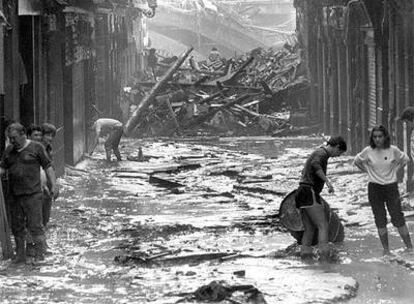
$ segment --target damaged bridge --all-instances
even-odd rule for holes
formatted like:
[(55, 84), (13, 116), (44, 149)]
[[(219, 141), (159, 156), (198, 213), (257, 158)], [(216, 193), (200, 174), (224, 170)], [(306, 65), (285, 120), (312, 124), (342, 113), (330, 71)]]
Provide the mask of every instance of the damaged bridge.
[(249, 25), (233, 16), (229, 10), (216, 10), (205, 8), (183, 8), (161, 3), (157, 9), (157, 16), (149, 21), (149, 27), (150, 31), (177, 41), (183, 45), (194, 46), (195, 50), (206, 57), (212, 46), (218, 47), (223, 55), (227, 57), (234, 56), (235, 52), (240, 53), (244, 53), (258, 47), (269, 47), (282, 40), (291, 34), (290, 32), (264, 30), (260, 27)]

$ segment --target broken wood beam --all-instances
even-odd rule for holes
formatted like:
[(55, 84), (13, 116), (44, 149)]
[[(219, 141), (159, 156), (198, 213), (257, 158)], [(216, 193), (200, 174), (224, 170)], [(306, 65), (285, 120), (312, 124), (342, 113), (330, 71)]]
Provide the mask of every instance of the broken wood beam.
[(243, 101), (252, 96), (252, 94), (244, 94), (244, 95), (219, 107), (215, 108), (207, 113), (204, 114), (194, 118), (194, 119), (183, 125), (184, 128), (188, 128), (196, 126), (204, 122), (209, 119), (210, 119), (218, 112), (222, 110), (230, 107)]
[[(184, 87), (192, 87), (196, 86), (201, 89), (201, 88), (205, 87), (206, 88), (217, 88), (217, 84), (215, 83), (200, 83), (198, 81), (194, 83), (186, 82), (167, 82), (166, 84), (167, 86)], [(256, 92), (263, 92), (263, 89), (258, 87), (249, 86), (237, 85), (222, 84), (223, 89), (224, 88), (232, 89), (245, 90), (250, 90)], [(156, 82), (152, 81), (141, 81), (136, 83), (139, 85), (144, 86), (148, 87), (156, 85)]]
[(265, 81), (260, 81), (260, 83), (264, 90), (265, 94), (269, 96), (269, 97), (273, 96), (273, 92), (270, 88)]
[(156, 259), (170, 255), (177, 254), (181, 252), (181, 248), (174, 250), (168, 250), (168, 251), (153, 255), (146, 258), (144, 259), (147, 261), (151, 261), (155, 259)]
[(127, 122), (125, 126), (125, 132), (127, 136), (134, 130), (135, 126), (139, 123), (142, 118), (143, 114), (148, 107), (154, 99), (155, 97), (167, 83), (183, 63), (192, 51), (194, 47), (190, 47), (170, 68), (167, 72), (156, 85), (152, 88), (150, 92), (141, 102), (130, 118)]
[(205, 98), (200, 100), (199, 103), (202, 104), (207, 103), (213, 100), (217, 97), (222, 95), (224, 92), (228, 91), (228, 88), (223, 88), (223, 90), (217, 92)]
[(180, 68), (180, 70), (196, 72), (194, 73), (200, 73), (208, 75), (221, 76), (225, 75), (225, 73), (224, 72), (214, 71), (205, 70), (201, 70), (196, 62), (195, 62), (193, 57), (192, 56), (189, 60), (191, 68)]
[(229, 83), (235, 80), (235, 79), (239, 74), (243, 72), (245, 68), (253, 62), (254, 58), (255, 57), (250, 57), (238, 70), (232, 73), (230, 73), (222, 77), (207, 83), (208, 84), (210, 84), (218, 82), (225, 83)]
[(248, 107), (256, 105), (262, 101), (263, 100), (254, 100), (248, 103), (243, 104), (243, 107), (248, 108)]
[(184, 185), (180, 183), (175, 180), (170, 176), (165, 174), (159, 173), (161, 174), (154, 174), (150, 175), (149, 182), (149, 183), (154, 184), (155, 184), (158, 186), (168, 188), (172, 188), (183, 187)]
[(258, 117), (262, 116), (260, 114), (245, 108), (246, 107), (237, 104), (235, 105), (234, 106), (234, 107), (254, 117)]

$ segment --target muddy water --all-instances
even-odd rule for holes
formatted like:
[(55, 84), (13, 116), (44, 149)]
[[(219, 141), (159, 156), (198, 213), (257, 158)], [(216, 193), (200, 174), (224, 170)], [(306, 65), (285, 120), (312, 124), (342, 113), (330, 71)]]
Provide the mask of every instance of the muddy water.
[[(347, 303), (359, 304), (372, 303), (402, 303), (406, 304), (413, 303), (414, 295), (414, 272), (403, 266), (383, 258), (379, 246), (377, 237), (374, 235), (369, 235), (353, 237), (351, 231), (348, 231), (348, 236), (344, 245), (344, 249), (349, 259), (349, 264), (342, 264), (334, 267), (343, 274), (349, 275), (356, 279), (359, 284), (358, 296)], [(390, 244), (393, 248), (401, 248), (402, 244), (395, 234)]]
[[(142, 170), (146, 166), (162, 163), (169, 164), (174, 156), (191, 153), (211, 155), (211, 160), (223, 168), (247, 168), (252, 172), (272, 173), (274, 180), (262, 186), (286, 192), (296, 186), (298, 175), (308, 152), (320, 143), (320, 138), (302, 138), (280, 139), (262, 137), (258, 138), (230, 138), (208, 141), (196, 141), (193, 146), (168, 141), (135, 143), (131, 141), (122, 141), (122, 154), (135, 154), (138, 145), (144, 145), (144, 153), (163, 155), (161, 159), (152, 159), (147, 163), (125, 162), (108, 164), (103, 161), (104, 151), (98, 149), (95, 156), (79, 164), (76, 171), (69, 172), (60, 182), (62, 187), (61, 197), (54, 206), (51, 224), (48, 233), (49, 245), (53, 254), (42, 265), (13, 268), (6, 264), (0, 264), (0, 303), (7, 303), (149, 303), (172, 303), (183, 298), (182, 293), (188, 293), (213, 280), (225, 280), (233, 284), (253, 284), (264, 294), (268, 303), (325, 303), (342, 301), (350, 298), (349, 303), (410, 303), (413, 280), (410, 270), (394, 262), (381, 259), (380, 250), (370, 218), (370, 210), (362, 206), (365, 200), (365, 181), (361, 175), (332, 176), (338, 194), (324, 196), (347, 222), (347, 240), (343, 246), (340, 265), (305, 264), (297, 258), (274, 259), (270, 254), (291, 244), (294, 238), (272, 223), (273, 219), (267, 216), (275, 213), (283, 195), (234, 190), (233, 185), (237, 183), (235, 177), (214, 173), (215, 165), (207, 165), (197, 169), (173, 174), (174, 178), (185, 185), (180, 193), (148, 183), (148, 178), (120, 178), (113, 172), (117, 170)], [(177, 252), (154, 264), (141, 264), (139, 257), (153, 256), (167, 251)], [(243, 253), (243, 258), (219, 260), (217, 254)], [(346, 157), (334, 163), (332, 169), (339, 169), (349, 163)], [(393, 248), (402, 248), (398, 238), (393, 231), (391, 242)], [(120, 264), (124, 257), (136, 257), (135, 262)], [(247, 303), (246, 299), (235, 297), (240, 303)], [(354, 299), (357, 280), (360, 286)], [(243, 276), (234, 275), (243, 271)]]
[[(331, 265), (328, 269), (336, 271), (356, 279), (359, 285), (357, 296), (347, 301), (347, 303), (354, 304), (380, 303), (383, 304), (409, 304), (414, 303), (414, 271), (389, 259), (382, 257), (381, 252), (381, 247), (374, 228), (371, 225), (370, 229), (366, 229), (358, 227), (346, 227), (346, 242), (341, 246), (343, 262), (338, 265)], [(286, 138), (282, 139), (260, 138), (253, 138), (223, 139), (213, 144), (224, 148), (244, 151), (250, 153), (257, 153), (272, 158), (277, 159), (288, 149), (293, 149), (297, 148), (307, 150), (312, 147), (315, 147), (321, 143), (321, 138)], [(390, 234), (390, 244), (391, 248), (397, 248), (394, 252), (398, 255), (402, 250), (403, 244), (390, 224), (389, 226)], [(330, 198), (329, 203), (333, 202)], [(364, 185), (362, 189), (364, 192)]]

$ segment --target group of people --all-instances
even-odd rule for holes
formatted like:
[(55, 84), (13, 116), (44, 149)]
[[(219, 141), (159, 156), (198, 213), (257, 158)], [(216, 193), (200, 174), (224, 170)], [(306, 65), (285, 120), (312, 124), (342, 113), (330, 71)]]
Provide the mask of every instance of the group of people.
[[(0, 175), (7, 174), (9, 184), (6, 200), (10, 215), (12, 232), (15, 238), (16, 250), (15, 263), (26, 263), (26, 249), (31, 247), (34, 259), (43, 260), (47, 248), (45, 228), (49, 222), (52, 202), (58, 195), (53, 160), (52, 141), (56, 134), (56, 126), (45, 122), (42, 126), (32, 125), (27, 129), (19, 123), (11, 123), (5, 131), (9, 141), (0, 161)], [(387, 209), (391, 218), (391, 222), (397, 229), (408, 251), (413, 250), (410, 234), (402, 211), (398, 185), (397, 172), (409, 162), (409, 156), (391, 143), (391, 137), (387, 129), (380, 125), (371, 130), (369, 145), (355, 156), (354, 165), (368, 175), (368, 199), (371, 206), (380, 241), (385, 255), (390, 255), (387, 225)], [(313, 257), (312, 243), (317, 236), (320, 259), (327, 259), (330, 253), (328, 242), (329, 225), (320, 194), (325, 184), (331, 194), (335, 190), (327, 174), (328, 158), (340, 156), (347, 151), (347, 144), (341, 136), (334, 136), (329, 139), (326, 144), (315, 149), (306, 160), (295, 197), (296, 207), (300, 209), (304, 227), (304, 231), (301, 241), (301, 257), (305, 259)], [(110, 162), (112, 150), (118, 161), (122, 160), (118, 147), (123, 133), (123, 124), (115, 119), (102, 118), (95, 121), (92, 128), (96, 134), (90, 155), (98, 143), (98, 137), (108, 136), (105, 143), (106, 158)]]
[[(397, 229), (409, 253), (413, 250), (411, 239), (402, 210), (398, 184), (397, 172), (409, 162), (409, 156), (391, 143), (391, 137), (387, 129), (380, 125), (371, 129), (369, 145), (355, 156), (354, 165), (368, 175), (368, 200), (372, 210), (380, 241), (382, 245), (384, 255), (391, 255), (388, 239), (387, 220), (387, 209), (391, 218), (391, 222)], [(328, 260), (330, 253), (328, 242), (329, 225), (320, 194), (326, 183), (329, 193), (334, 193), (334, 188), (330, 180), (327, 176), (327, 166), (329, 158), (342, 155), (348, 149), (345, 141), (341, 136), (330, 137), (325, 145), (319, 147), (313, 151), (306, 161), (295, 197), (296, 207), (300, 209), (304, 228), (304, 232), (301, 241), (301, 255), (303, 259), (313, 258), (312, 244), (317, 230), (319, 256), (321, 260)]]
[(11, 123), (5, 131), (9, 142), (0, 161), (0, 173), (3, 177), (7, 173), (8, 186), (6, 198), (12, 233), (15, 239), (16, 251), (14, 263), (25, 263), (27, 258), (27, 251), (30, 247), (30, 256), (36, 260), (43, 260), (47, 250), (45, 228), (49, 221), (52, 202), (58, 195), (55, 171), (53, 165), (53, 158), (52, 141), (56, 134), (56, 129), (54, 125), (46, 123), (41, 126), (31, 125), (27, 130), (21, 123)]
[[(8, 142), (0, 161), (0, 174), (7, 180), (6, 203), (13, 236), (15, 240), (16, 254), (14, 260), (16, 264), (26, 263), (28, 257), (37, 260), (43, 260), (48, 248), (45, 231), (50, 219), (52, 203), (59, 195), (56, 183), (56, 176), (53, 163), (53, 152), (52, 143), (57, 131), (53, 124), (47, 123), (40, 125), (32, 124), (26, 129), (21, 123), (10, 123), (6, 129), (6, 134)], [(107, 161), (111, 161), (112, 150), (118, 161), (122, 160), (118, 146), (123, 132), (123, 124), (117, 120), (106, 118), (102, 118), (95, 121), (92, 127), (95, 135), (90, 155), (98, 143), (99, 137), (106, 137), (105, 148)]]

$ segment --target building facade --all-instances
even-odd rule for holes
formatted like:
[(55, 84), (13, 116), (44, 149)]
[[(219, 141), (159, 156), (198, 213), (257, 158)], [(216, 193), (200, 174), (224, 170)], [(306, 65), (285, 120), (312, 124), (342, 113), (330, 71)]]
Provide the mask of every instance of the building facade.
[[(410, 155), (410, 139), (411, 127), (398, 120), (399, 113), (408, 105), (414, 105), (414, 0), (296, 0), (298, 34), (300, 43), (305, 51), (312, 88), (308, 105), (310, 116), (323, 122), (323, 131), (328, 134), (341, 134), (346, 137), (352, 153), (356, 153), (368, 144), (370, 130), (374, 125), (382, 124), (390, 130), (394, 143)], [(413, 168), (412, 161), (404, 175), (409, 191), (413, 186), (411, 181)]]
[(122, 118), (119, 105), (122, 88), (132, 81), (133, 77), (141, 67), (143, 50), (138, 49), (143, 46), (141, 33), (143, 29), (143, 10), (136, 5), (136, 1), (86, 0), (0, 0), (0, 114), (2, 118), (0, 129), (0, 141), (3, 151), (5, 142), (4, 133), (6, 125), (11, 121), (18, 121), (26, 126), (48, 122), (53, 123), (58, 130), (54, 145), (56, 169), (59, 175), (63, 173), (65, 163), (74, 164), (79, 161), (88, 149), (90, 134), (88, 130), (94, 119), (102, 117)]

